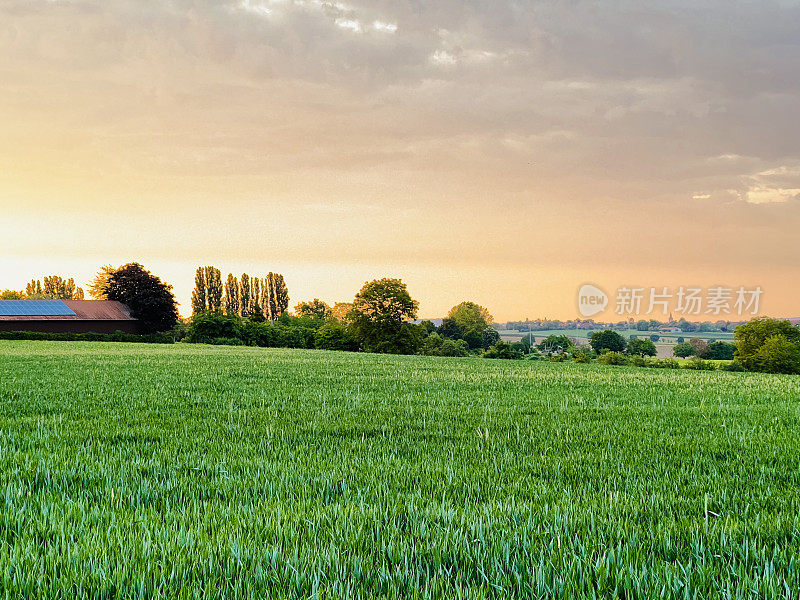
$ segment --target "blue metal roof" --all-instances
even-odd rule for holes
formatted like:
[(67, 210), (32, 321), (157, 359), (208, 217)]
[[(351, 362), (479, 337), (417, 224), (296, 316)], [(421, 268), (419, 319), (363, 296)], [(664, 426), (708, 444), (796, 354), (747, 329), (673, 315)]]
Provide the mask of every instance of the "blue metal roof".
[(63, 302), (59, 300), (0, 300), (0, 316), (74, 316), (76, 313), (72, 310)]

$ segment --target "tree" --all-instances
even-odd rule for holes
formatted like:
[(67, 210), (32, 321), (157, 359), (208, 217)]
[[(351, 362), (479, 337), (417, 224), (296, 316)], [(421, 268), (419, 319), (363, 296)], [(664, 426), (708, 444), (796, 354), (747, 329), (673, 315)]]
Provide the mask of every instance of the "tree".
[(197, 314), (208, 311), (220, 311), (222, 308), (222, 295), (223, 291), (220, 271), (213, 266), (197, 267), (195, 278), (195, 287), (192, 293), (192, 304), (193, 314)]
[(265, 281), (264, 306), (264, 310), (269, 319), (273, 321), (277, 319), (288, 310), (289, 302), (288, 290), (283, 275), (277, 273), (269, 272)]
[(288, 309), (290, 299), (284, 277), (282, 274), (276, 274), (275, 276), (274, 291), (278, 317), (284, 314)]
[(19, 300), (24, 299), (25, 295), (24, 292), (20, 292), (13, 290), (9, 290), (7, 289), (0, 292), (0, 300)]
[(437, 330), (437, 332), (440, 336), (456, 340), (464, 338), (464, 331), (456, 322), (449, 318), (445, 318)]
[(314, 300), (301, 302), (296, 305), (294, 309), (297, 316), (302, 317), (308, 317), (320, 319), (327, 319), (331, 312), (331, 308), (323, 301), (317, 298), (312, 299)]
[(407, 321), (415, 319), (418, 303), (410, 297), (406, 285), (399, 279), (385, 278), (365, 283), (355, 297), (352, 308), (348, 314), (353, 336), (365, 350), (372, 352), (403, 354), (414, 354), (421, 340), (421, 329)]
[(248, 313), (251, 301), (251, 293), (250, 278), (247, 273), (242, 273), (240, 280), (240, 293), (239, 297), (240, 305), (240, 314), (245, 317)]
[(317, 330), (314, 337), (314, 344), (317, 349), (345, 351), (354, 351), (358, 350), (358, 342), (353, 338), (346, 325), (338, 321), (329, 320)]
[(680, 358), (686, 358), (694, 354), (694, 349), (690, 343), (686, 342), (681, 342), (676, 344), (673, 348), (673, 356)]
[(650, 326), (649, 321), (645, 320), (639, 320), (636, 324), (636, 330), (641, 331), (648, 331)]
[(52, 275), (43, 277), (44, 286), (39, 280), (32, 280), (26, 287), (26, 298), (31, 299), (84, 300), (84, 293), (82, 288), (77, 287), (73, 278), (66, 280), (57, 275)]
[(474, 350), (483, 347), (483, 333), (475, 329), (471, 329), (464, 332), (463, 336), (461, 339), (466, 342), (469, 348)]
[(207, 305), (205, 271), (203, 267), (199, 267), (196, 269), (195, 280), (195, 286), (191, 297), (192, 311), (193, 315), (197, 315), (207, 310)]
[(735, 355), (736, 346), (733, 344), (720, 341), (715, 341), (717, 342), (709, 343), (706, 351), (705, 358), (712, 360), (733, 360)]
[(569, 351), (574, 346), (571, 340), (567, 336), (561, 335), (550, 335), (539, 343), (537, 346), (538, 350), (546, 354), (561, 354)]
[(116, 270), (112, 265), (108, 264), (102, 267), (97, 273), (88, 287), (90, 297), (95, 300), (103, 300), (107, 299), (105, 293), (106, 288), (110, 277)]
[(273, 321), (279, 317), (278, 310), (276, 288), (276, 274), (270, 271), (265, 279), (264, 294), (264, 310), (266, 317), (271, 321)]
[(203, 311), (193, 316), (190, 324), (187, 330), (185, 341), (191, 343), (212, 343), (213, 340), (221, 338), (230, 339), (241, 339), (242, 335), (242, 320), (235, 315), (231, 315), (223, 314), (219, 312)]
[(482, 340), (481, 345), (485, 350), (501, 341), (501, 337), (497, 330), (490, 326), (484, 329), (482, 333)]
[(228, 274), (227, 280), (225, 286), (225, 293), (224, 304), (226, 314), (230, 316), (239, 316), (241, 313), (239, 294), (239, 286), (238, 279), (232, 274)]
[(26, 285), (25, 295), (27, 299), (31, 299), (44, 298), (41, 283), (39, 280), (33, 280)]
[(756, 351), (751, 362), (755, 363), (757, 371), (768, 373), (800, 374), (800, 343), (791, 341), (785, 336), (777, 334), (767, 338), (764, 342)]
[(432, 321), (428, 320), (422, 320), (419, 325), (424, 329), (426, 336), (436, 332), (436, 325)]
[(708, 347), (708, 343), (700, 338), (691, 338), (688, 343), (692, 346), (693, 350), (693, 354), (699, 358), (706, 358), (706, 355)]
[(532, 345), (531, 340), (532, 336), (525, 334), (520, 341), (521, 345), (522, 343), (524, 353), (527, 354), (531, 352)]
[(138, 319), (142, 330), (146, 333), (163, 332), (172, 329), (178, 320), (177, 304), (171, 291), (172, 287), (164, 283), (138, 263), (129, 263), (116, 270), (109, 278), (105, 293), (106, 297), (110, 300), (116, 300), (128, 306), (133, 317)]
[(750, 371), (759, 371), (775, 373), (798, 373), (795, 356), (800, 356), (800, 330), (787, 321), (763, 317), (754, 319), (737, 327), (734, 331), (734, 336), (736, 347), (736, 360), (746, 369)]
[(647, 356), (651, 357), (656, 356), (657, 352), (655, 344), (650, 339), (637, 339), (629, 341), (628, 345), (628, 353), (632, 355)]
[(420, 354), (431, 356), (465, 357), (469, 355), (469, 348), (464, 340), (455, 340), (442, 337), (434, 331), (429, 333), (424, 339), (420, 349)]
[(660, 335), (656, 334), (651, 334), (649, 337), (650, 341), (657, 343), (660, 339)]
[(602, 331), (592, 333), (590, 340), (590, 344), (593, 350), (599, 354), (604, 351), (623, 352), (626, 350), (626, 341), (620, 334), (614, 331), (606, 329)]
[(483, 356), (484, 358), (499, 359), (521, 359), (523, 355), (521, 351), (512, 347), (510, 343), (499, 341), (484, 352)]
[(340, 302), (336, 302), (332, 308), (331, 307), (330, 318), (342, 322), (346, 322), (348, 317), (347, 316), (353, 307), (353, 303)]
[(208, 310), (215, 311), (221, 311), (222, 307), (223, 288), (220, 270), (212, 266), (205, 267), (206, 294)]
[(493, 318), (486, 308), (472, 302), (465, 301), (451, 308), (447, 316), (447, 318), (455, 322), (463, 331), (476, 330), (481, 332), (493, 323)]
[(250, 297), (250, 302), (245, 315), (243, 315), (257, 321), (264, 321), (264, 309), (262, 308), (261, 285), (261, 279), (254, 277), (250, 279), (251, 290)]
[(443, 322), (443, 326), (440, 330), (440, 334), (453, 339), (462, 339), (467, 342), (471, 349), (491, 347), (497, 341), (491, 333), (486, 333), (488, 329), (494, 330), (491, 325), (493, 318), (486, 308), (472, 302), (465, 301), (451, 308), (447, 317)]

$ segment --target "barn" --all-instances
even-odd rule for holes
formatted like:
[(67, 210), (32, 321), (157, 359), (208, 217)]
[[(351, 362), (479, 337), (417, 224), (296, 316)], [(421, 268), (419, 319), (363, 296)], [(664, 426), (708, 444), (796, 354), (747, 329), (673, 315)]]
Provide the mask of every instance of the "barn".
[(132, 317), (129, 308), (120, 302), (104, 300), (100, 301), (88, 300), (0, 300), (0, 331), (26, 331), (56, 333), (112, 333), (119, 331), (126, 333), (139, 333), (138, 321)]

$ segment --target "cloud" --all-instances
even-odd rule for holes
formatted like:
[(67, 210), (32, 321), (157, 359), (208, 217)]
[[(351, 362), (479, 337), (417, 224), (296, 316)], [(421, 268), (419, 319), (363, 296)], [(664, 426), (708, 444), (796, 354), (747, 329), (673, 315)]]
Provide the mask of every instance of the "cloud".
[(747, 201), (754, 204), (773, 203), (779, 203), (794, 200), (800, 200), (800, 188), (776, 188), (758, 187), (756, 186), (749, 189), (746, 194)]
[[(635, 234), (642, 215), (673, 210), (663, 221), (680, 231), (688, 210), (699, 227), (717, 225), (719, 212), (735, 210), (741, 231), (769, 231), (773, 241), (793, 240), (792, 218), (752, 217), (774, 210), (794, 217), (800, 160), (800, 7), (797, 2), (656, 0), (644, 3), (603, 0), (539, 3), (385, 0), (334, 2), (319, 0), (10, 0), (0, 3), (0, 120), (5, 126), (0, 148), (0, 190), (19, 205), (56, 206), (56, 200), (89, 219), (113, 197), (122, 207), (171, 203), (185, 214), (224, 203), (231, 212), (264, 210), (278, 221), (294, 207), (331, 206), (351, 215), (367, 204), (421, 223), (465, 214), (463, 227), (429, 228), (459, 255), (488, 253), (485, 247), (462, 245), (460, 235), (474, 223), (508, 219), (516, 224), (573, 234), (576, 221), (588, 225), (614, 211), (611, 226)], [(386, 226), (369, 252), (403, 257), (409, 246)], [(504, 237), (491, 252), (517, 257), (513, 235)], [(321, 209), (292, 223), (325, 228)], [(299, 241), (303, 233), (295, 228), (285, 235)]]
[(393, 23), (387, 23), (376, 19), (373, 23), (373, 27), (375, 30), (390, 33), (395, 33), (397, 30), (397, 25)]
[(745, 177), (743, 183), (745, 190), (741, 196), (748, 202), (754, 204), (781, 203), (800, 199), (800, 165), (794, 166), (781, 165), (777, 167), (764, 170), (749, 177)]

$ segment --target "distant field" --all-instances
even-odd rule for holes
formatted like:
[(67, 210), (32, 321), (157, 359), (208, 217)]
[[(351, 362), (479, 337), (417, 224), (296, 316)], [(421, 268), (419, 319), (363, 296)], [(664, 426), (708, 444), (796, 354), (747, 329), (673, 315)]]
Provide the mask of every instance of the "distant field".
[[(678, 337), (682, 337), (687, 341), (691, 338), (696, 337), (702, 339), (713, 339), (723, 341), (733, 341), (733, 332), (704, 332), (700, 333), (696, 332), (685, 333), (658, 333), (662, 342), (676, 343)], [(580, 338), (588, 338), (595, 330), (575, 330), (558, 330), (532, 331), (533, 336), (537, 338), (542, 338), (552, 335), (565, 335), (569, 337)], [(512, 339), (517, 340), (528, 335), (528, 331), (502, 330), (498, 332), (505, 339)], [(632, 335), (645, 338), (656, 332), (644, 332), (636, 330), (619, 330), (618, 333), (627, 339)]]
[(0, 598), (501, 598), (797, 598), (800, 545), (800, 377), (608, 367), (565, 363), (429, 358), (227, 347), (0, 341)]

